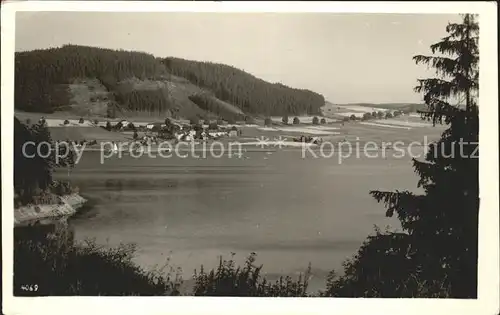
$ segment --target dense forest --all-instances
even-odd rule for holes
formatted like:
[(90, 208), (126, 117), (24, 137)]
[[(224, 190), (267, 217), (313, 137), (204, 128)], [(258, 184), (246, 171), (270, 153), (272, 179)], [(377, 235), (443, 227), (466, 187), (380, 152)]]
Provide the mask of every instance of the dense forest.
[(115, 92), (115, 98), (117, 102), (129, 110), (143, 112), (150, 112), (155, 113), (162, 114), (166, 112), (166, 110), (173, 110), (173, 105), (165, 90), (161, 89), (156, 89), (154, 90), (134, 90), (119, 92)]
[(196, 94), (189, 97), (190, 100), (196, 104), (202, 109), (212, 113), (216, 115), (216, 117), (221, 118), (233, 124), (236, 121), (245, 119), (244, 115), (237, 113), (224, 106), (221, 101), (217, 99), (210, 95), (204, 94)]
[[(25, 111), (49, 113), (64, 109), (71, 104), (71, 95), (68, 85), (79, 79), (97, 79), (109, 92), (109, 106), (114, 112), (117, 105), (125, 110), (142, 111), (161, 114), (167, 110), (172, 110), (173, 104), (187, 104), (171, 98), (175, 93), (166, 89), (132, 91), (121, 88), (123, 81), (132, 78), (165, 82), (171, 81), (172, 75), (189, 80), (184, 84), (191, 83), (211, 92), (219, 99), (235, 105), (244, 112), (252, 115), (315, 114), (319, 113), (319, 108), (324, 105), (324, 97), (311, 91), (294, 89), (278, 84), (269, 83), (245, 72), (226, 65), (185, 60), (174, 58), (161, 59), (146, 53), (72, 45), (65, 45), (59, 48), (54, 48), (24, 52), (17, 52), (15, 56), (15, 107)], [(178, 84), (171, 87), (174, 89), (183, 84)], [(204, 106), (199, 102), (192, 102), (198, 105)]]
[(176, 58), (166, 58), (163, 61), (170, 73), (179, 76), (186, 78), (194, 84), (212, 90), (217, 98), (235, 105), (242, 109), (245, 113), (272, 115), (281, 115), (288, 114), (293, 115), (306, 114), (318, 114), (320, 107), (324, 105), (325, 101), (323, 96), (308, 90), (293, 89), (281, 84), (272, 84), (243, 71), (227, 65), (208, 62), (200, 62), (187, 60)]
[(66, 84), (77, 78), (96, 78), (104, 82), (115, 83), (130, 77), (145, 78), (151, 78), (165, 73), (164, 67), (152, 55), (144, 53), (105, 49), (84, 46), (66, 45), (61, 48), (55, 48), (16, 53), (15, 60), (15, 104), (16, 108), (29, 111), (44, 112), (52, 112), (56, 110), (62, 105), (54, 100), (54, 88), (61, 84)]

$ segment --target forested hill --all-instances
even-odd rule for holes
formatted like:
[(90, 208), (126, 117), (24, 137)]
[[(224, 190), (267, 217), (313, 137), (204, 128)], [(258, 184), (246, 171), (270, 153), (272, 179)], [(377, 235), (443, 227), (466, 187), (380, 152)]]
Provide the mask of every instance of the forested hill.
[(145, 53), (121, 51), (83, 46), (66, 45), (61, 48), (55, 48), (15, 53), (15, 104), (16, 108), (32, 111), (51, 112), (67, 105), (67, 100), (63, 96), (71, 96), (60, 92), (67, 88), (66, 84), (72, 83), (79, 78), (95, 78), (110, 89), (115, 89), (117, 83), (128, 78), (136, 77), (140, 79), (153, 78), (165, 73), (165, 69), (154, 56)]
[(323, 96), (308, 90), (304, 90), (294, 89), (278, 83), (272, 84), (236, 68), (227, 65), (208, 62), (199, 62), (175, 58), (166, 58), (163, 61), (170, 73), (186, 78), (192, 83), (209, 89), (214, 92), (215, 96), (220, 99), (236, 105), (245, 112), (255, 114), (261, 113), (271, 115), (280, 115), (285, 113), (292, 114), (318, 114), (321, 106), (325, 105), (325, 100)]
[(188, 116), (211, 117), (233, 114), (232, 118), (241, 118), (248, 115), (273, 115), (317, 113), (324, 104), (324, 97), (311, 91), (295, 89), (279, 84), (269, 83), (243, 71), (227, 65), (170, 58), (162, 59), (147, 53), (106, 49), (84, 46), (66, 45), (59, 48), (55, 48), (25, 52), (17, 52), (15, 56), (15, 109), (36, 112), (67, 111), (73, 113), (112, 117), (129, 114), (146, 113), (152, 116), (163, 116), (167, 113), (187, 118)]

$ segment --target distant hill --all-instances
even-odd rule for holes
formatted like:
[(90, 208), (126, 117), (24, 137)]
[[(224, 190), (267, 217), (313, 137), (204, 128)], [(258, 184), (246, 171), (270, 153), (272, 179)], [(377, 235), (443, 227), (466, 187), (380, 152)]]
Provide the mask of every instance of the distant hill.
[(341, 119), (348, 117), (355, 116), (360, 118), (367, 113), (373, 114), (380, 112), (388, 112), (401, 111), (404, 113), (415, 113), (420, 110), (426, 110), (426, 104), (406, 103), (358, 103), (336, 104), (326, 101), (324, 106), (321, 109), (323, 116), (332, 118)]
[(317, 114), (324, 103), (323, 96), (312, 91), (296, 89), (267, 82), (243, 71), (227, 65), (186, 60), (177, 58), (158, 58), (148, 53), (106, 49), (84, 46), (67, 45), (56, 48), (15, 53), (15, 108), (22, 111), (47, 113), (64, 112), (75, 115), (112, 118), (117, 117), (140, 116), (155, 117), (176, 116), (180, 118), (210, 118), (237, 119), (250, 116)]
[(413, 112), (417, 112), (419, 110), (424, 110), (426, 109), (426, 105), (422, 103), (350, 103), (348, 104), (344, 104), (342, 105), (356, 106), (360, 106), (367, 107), (384, 109), (397, 110)]

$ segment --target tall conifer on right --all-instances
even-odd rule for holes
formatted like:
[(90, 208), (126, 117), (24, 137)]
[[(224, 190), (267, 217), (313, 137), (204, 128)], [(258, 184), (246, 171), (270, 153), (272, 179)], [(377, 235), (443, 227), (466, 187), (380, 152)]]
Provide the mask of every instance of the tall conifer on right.
[(478, 185), (478, 140), (479, 122), (477, 101), (479, 82), (479, 51), (478, 46), (479, 26), (473, 15), (465, 14), (461, 23), (450, 23), (446, 29), (448, 36), (431, 46), (432, 56), (417, 55), (413, 58), (417, 64), (426, 64), (436, 70), (436, 78), (419, 79), (415, 91), (423, 93), (428, 110), (421, 112), (423, 117), (437, 123), (449, 124), (449, 128), (442, 134), (441, 139), (429, 148), (425, 161), (413, 160), (415, 172), (421, 177), (418, 186), (424, 188), (425, 195), (417, 195), (407, 192), (385, 192), (375, 191), (370, 193), (378, 200), (386, 203), (388, 217), (396, 212), (404, 230), (409, 234), (411, 246), (410, 257), (417, 263), (422, 279), (428, 282), (442, 280), (450, 289), (450, 295), (454, 297), (475, 297), (477, 293), (477, 257), (479, 194)]
[(418, 64), (426, 64), (436, 70), (436, 77), (419, 79), (415, 91), (423, 94), (427, 110), (421, 112), (422, 118), (432, 120), (434, 124), (443, 123), (449, 126), (440, 139), (429, 147), (424, 162), (413, 158), (413, 166), (420, 179), (417, 185), (425, 190), (421, 196), (408, 191), (375, 191), (369, 192), (376, 200), (385, 204), (387, 209), (386, 216), (391, 217), (396, 213), (403, 229), (403, 233), (377, 231), (377, 235), (368, 238), (355, 257), (344, 264), (345, 276), (330, 278), (326, 295), (341, 296), (417, 297), (436, 297), (473, 298), (477, 296), (478, 212), (479, 212), (478, 147), (479, 118), (478, 114), (479, 52), (478, 46), (479, 26), (474, 15), (467, 14), (462, 16), (462, 23), (451, 23), (445, 28), (448, 35), (439, 42), (431, 46), (432, 56), (417, 55), (413, 59)]

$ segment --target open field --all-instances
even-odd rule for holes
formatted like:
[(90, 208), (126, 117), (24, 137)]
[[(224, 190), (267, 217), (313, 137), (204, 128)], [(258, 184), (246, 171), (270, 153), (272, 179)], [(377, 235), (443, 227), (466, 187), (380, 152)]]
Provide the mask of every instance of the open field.
[(388, 109), (382, 108), (369, 107), (354, 105), (340, 105), (338, 106), (344, 110), (356, 112), (369, 113), (381, 111), (385, 112), (389, 110)]
[(260, 127), (257, 129), (264, 131), (280, 132), (291, 133), (307, 134), (312, 135), (328, 135), (339, 134), (338, 132), (334, 132), (328, 129), (323, 130), (304, 127), (278, 127), (274, 128), (268, 127)]
[[(401, 141), (405, 143), (416, 141), (423, 142), (426, 135), (430, 139), (437, 139), (443, 130), (443, 126), (434, 126), (430, 123), (412, 115), (389, 119), (373, 120), (362, 122), (333, 123), (322, 125), (315, 125), (304, 123), (296, 125), (265, 127), (261, 125), (235, 125), (242, 133), (241, 137), (226, 138), (230, 141), (249, 142), (255, 142), (257, 138), (265, 137), (271, 142), (281, 137), (287, 142), (294, 138), (303, 135), (320, 137), (326, 141), (338, 142), (343, 141), (353, 141), (364, 143), (369, 141), (382, 142), (388, 142)], [(113, 141), (121, 142), (132, 140), (132, 134), (124, 132), (110, 132), (102, 128), (105, 124), (106, 120), (98, 121), (97, 127), (91, 120), (85, 120), (84, 124), (79, 124), (77, 119), (68, 119), (71, 124), (64, 126), (64, 117), (58, 117), (54, 115), (44, 115), (54, 140), (80, 140)], [(35, 123), (43, 114), (15, 114), (21, 120), (29, 118)], [(146, 125), (148, 121), (137, 121), (129, 119), (137, 126)], [(189, 123), (186, 121), (177, 121), (181, 123)], [(143, 136), (143, 133), (139, 132), (139, 137)], [(227, 125), (230, 129), (233, 125)]]
[(415, 121), (415, 119), (410, 118), (408, 119), (396, 119), (376, 120), (364, 122), (359, 122), (362, 124), (371, 124), (378, 125), (376, 124), (384, 125), (388, 127), (403, 127), (407, 128), (418, 127), (428, 127), (433, 125), (429, 122), (424, 121), (420, 120), (421, 121)]
[(364, 125), (378, 127), (392, 128), (399, 129), (405, 129), (409, 130), (411, 128), (409, 127), (394, 125), (386, 124), (382, 123), (370, 122), (360, 122), (361, 125)]
[[(137, 126), (145, 126), (150, 123), (159, 122), (164, 122), (165, 119), (157, 116), (149, 118), (142, 116), (138, 116), (114, 118), (106, 118), (94, 116), (78, 116), (63, 112), (56, 112), (51, 114), (35, 113), (21, 112), (16, 111), (15, 115), (21, 122), (26, 123), (29, 118), (31, 124), (38, 122), (40, 118), (44, 117), (49, 127), (65, 127), (64, 123), (65, 119), (69, 121), (68, 127), (91, 127), (100, 126), (104, 127), (108, 121), (114, 124), (118, 123), (120, 121), (125, 120), (132, 123)], [(183, 119), (170, 119), (174, 122), (182, 124), (189, 124), (189, 120)], [(80, 124), (79, 121), (80, 117), (84, 119), (84, 123)], [(95, 123), (97, 120), (97, 126)]]
[(241, 127), (243, 137), (250, 139), (267, 138), (271, 141), (278, 139), (280, 137), (288, 139), (302, 135), (314, 136), (318, 136), (327, 141), (337, 142), (345, 140), (351, 142), (357, 141), (361, 144), (368, 142), (377, 142), (375, 143), (400, 141), (406, 144), (414, 142), (424, 143), (425, 139), (432, 140), (437, 140), (446, 126), (438, 125), (433, 127), (431, 123), (419, 125), (414, 121), (415, 125), (411, 125), (412, 120), (417, 120), (417, 118), (410, 119), (409, 126), (389, 125), (391, 124), (381, 125), (390, 120), (384, 120), (377, 124), (375, 123), (348, 122), (343, 125), (339, 124), (322, 126), (303, 125), (298, 127), (277, 127), (273, 128), (269, 127)]

